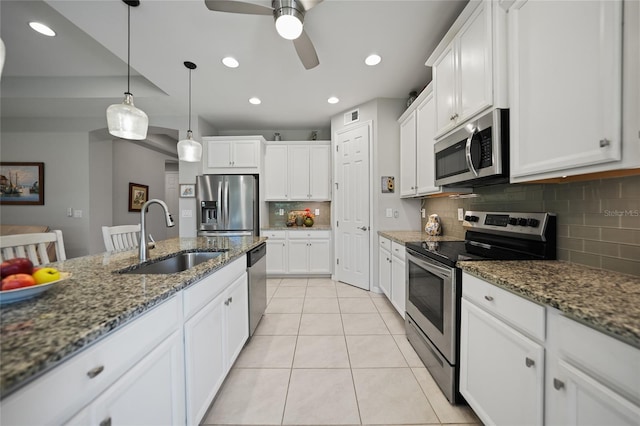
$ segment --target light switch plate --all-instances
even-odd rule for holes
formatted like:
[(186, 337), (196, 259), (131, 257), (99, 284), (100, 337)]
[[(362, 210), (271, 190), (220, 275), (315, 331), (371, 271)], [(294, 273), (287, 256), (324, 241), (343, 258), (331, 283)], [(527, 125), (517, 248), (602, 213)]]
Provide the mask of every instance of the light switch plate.
[(73, 211), (73, 217), (76, 218), (82, 218), (83, 216), (83, 211), (77, 209)]
[(463, 221), (464, 219), (464, 209), (462, 208), (458, 208), (458, 219), (459, 221)]
[(189, 209), (183, 209), (181, 213), (182, 213), (182, 217), (187, 218), (189, 218), (193, 216), (193, 211)]
[(392, 208), (388, 208), (387, 207), (385, 216), (388, 218), (392, 218), (393, 216), (393, 210)]
[(320, 209), (315, 209), (315, 213), (314, 211), (315, 216), (319, 216), (320, 212)]
[(281, 208), (280, 207), (278, 215), (279, 214), (281, 216), (285, 215), (284, 214), (284, 210), (285, 209)]
[(426, 211), (425, 209), (421, 209), (421, 216), (422, 218), (426, 218)]

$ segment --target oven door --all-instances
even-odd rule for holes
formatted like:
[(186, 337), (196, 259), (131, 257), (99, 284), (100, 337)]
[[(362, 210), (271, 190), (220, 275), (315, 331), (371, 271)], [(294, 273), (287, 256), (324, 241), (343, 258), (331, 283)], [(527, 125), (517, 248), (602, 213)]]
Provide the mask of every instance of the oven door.
[(456, 364), (456, 300), (457, 296), (455, 268), (448, 267), (419, 254), (411, 250), (407, 250), (406, 264), (407, 292), (406, 312), (410, 315), (415, 323), (451, 365)]

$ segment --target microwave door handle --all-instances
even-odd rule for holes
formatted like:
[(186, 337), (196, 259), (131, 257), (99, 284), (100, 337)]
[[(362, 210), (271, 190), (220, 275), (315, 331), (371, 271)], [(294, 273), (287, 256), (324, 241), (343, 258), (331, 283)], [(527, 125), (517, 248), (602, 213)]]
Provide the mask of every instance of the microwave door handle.
[(468, 168), (472, 171), (475, 176), (478, 177), (479, 175), (478, 171), (474, 167), (472, 158), (471, 153), (471, 146), (473, 142), (473, 138), (477, 132), (477, 128), (472, 131), (471, 133), (467, 140), (465, 150), (465, 156)]

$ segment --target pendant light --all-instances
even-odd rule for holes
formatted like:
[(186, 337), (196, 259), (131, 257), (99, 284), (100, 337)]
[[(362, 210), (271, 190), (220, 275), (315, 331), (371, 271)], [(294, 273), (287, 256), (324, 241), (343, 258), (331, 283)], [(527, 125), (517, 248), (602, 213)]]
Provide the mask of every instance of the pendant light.
[(110, 105), (106, 111), (109, 133), (112, 135), (120, 138), (132, 140), (143, 140), (147, 137), (148, 121), (148, 115), (133, 105), (133, 96), (130, 90), (130, 13), (131, 7), (136, 7), (140, 4), (140, 0), (122, 0), (128, 7), (128, 48), (127, 65), (128, 69), (127, 80), (127, 91), (124, 93), (125, 97), (123, 103)]
[(196, 64), (185, 60), (184, 65), (189, 71), (189, 124), (187, 134), (187, 138), (179, 141), (177, 147), (179, 160), (189, 162), (198, 162), (201, 160), (202, 152), (202, 148), (201, 144), (193, 139), (193, 133), (191, 129), (191, 74), (192, 70), (196, 69)]

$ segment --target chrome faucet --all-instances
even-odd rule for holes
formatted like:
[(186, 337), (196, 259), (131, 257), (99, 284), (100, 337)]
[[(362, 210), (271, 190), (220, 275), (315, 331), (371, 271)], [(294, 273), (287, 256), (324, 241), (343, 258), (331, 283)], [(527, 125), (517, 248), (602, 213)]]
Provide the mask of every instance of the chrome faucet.
[(139, 259), (141, 263), (147, 260), (147, 254), (148, 250), (146, 241), (147, 239), (146, 232), (145, 217), (145, 213), (149, 205), (154, 204), (159, 204), (163, 209), (165, 213), (166, 227), (173, 227), (175, 224), (171, 214), (165, 202), (159, 199), (151, 199), (144, 203), (141, 209), (141, 216), (140, 220), (141, 228), (140, 232), (139, 251)]

